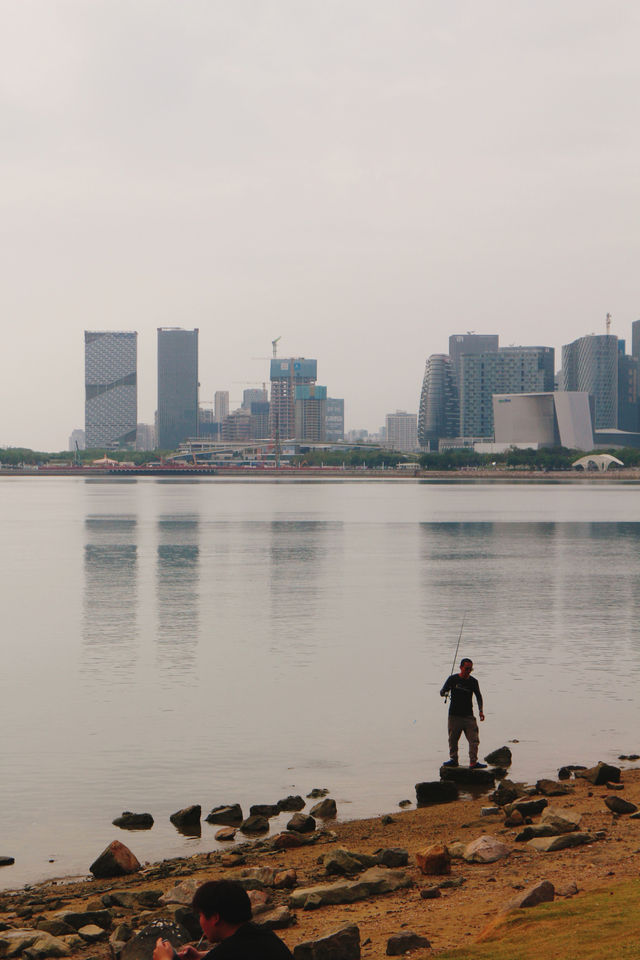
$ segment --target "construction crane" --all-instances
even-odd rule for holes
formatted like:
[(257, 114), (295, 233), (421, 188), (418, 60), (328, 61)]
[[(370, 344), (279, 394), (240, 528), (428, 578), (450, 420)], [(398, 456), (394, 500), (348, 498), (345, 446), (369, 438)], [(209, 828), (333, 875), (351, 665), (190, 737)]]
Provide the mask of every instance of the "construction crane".
[(281, 336), (276, 337), (272, 342), (273, 358), (277, 358), (277, 345), (279, 341), (281, 338)]

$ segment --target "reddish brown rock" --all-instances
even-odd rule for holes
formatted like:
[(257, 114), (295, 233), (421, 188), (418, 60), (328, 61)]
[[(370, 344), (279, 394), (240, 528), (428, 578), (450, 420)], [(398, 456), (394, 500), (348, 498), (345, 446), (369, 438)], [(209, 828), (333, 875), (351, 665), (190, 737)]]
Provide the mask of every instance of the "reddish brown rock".
[(89, 868), (91, 873), (97, 878), (106, 878), (131, 874), (140, 870), (141, 865), (133, 853), (120, 841), (115, 840), (105, 849)]
[(215, 833), (215, 839), (219, 841), (234, 841), (236, 833), (236, 828), (227, 826), (220, 829)]
[(416, 853), (416, 862), (421, 872), (426, 875), (438, 875), (449, 874), (451, 871), (451, 862), (448, 850), (444, 845), (435, 844), (428, 847), (423, 850)]

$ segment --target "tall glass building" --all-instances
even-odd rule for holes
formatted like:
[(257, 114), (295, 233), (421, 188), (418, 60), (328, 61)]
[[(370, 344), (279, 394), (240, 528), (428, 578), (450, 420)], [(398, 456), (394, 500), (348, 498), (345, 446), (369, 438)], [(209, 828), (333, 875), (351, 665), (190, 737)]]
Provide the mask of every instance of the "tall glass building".
[(458, 393), (454, 366), (449, 356), (442, 354), (429, 356), (426, 362), (420, 400), (418, 419), (418, 441), (421, 448), (431, 450), (438, 450), (438, 441), (442, 438), (452, 438), (457, 436), (459, 431), (459, 416)]
[(137, 332), (95, 331), (85, 331), (85, 424), (86, 448), (123, 449), (134, 449), (136, 441), (137, 417)]
[(580, 391), (588, 393), (593, 396), (595, 403), (595, 429), (618, 428), (618, 338), (614, 335), (605, 334), (582, 337), (562, 347), (562, 367), (560, 389), (564, 391)]
[(175, 450), (181, 442), (198, 436), (198, 329), (186, 330), (179, 328), (158, 328), (158, 385), (157, 418), (158, 448), (165, 450)]

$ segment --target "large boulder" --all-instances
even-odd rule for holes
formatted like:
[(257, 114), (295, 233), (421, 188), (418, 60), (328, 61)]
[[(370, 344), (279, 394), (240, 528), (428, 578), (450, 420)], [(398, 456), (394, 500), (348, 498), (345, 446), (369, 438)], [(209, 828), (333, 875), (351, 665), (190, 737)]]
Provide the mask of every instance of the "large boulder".
[(52, 919), (73, 928), (74, 931), (78, 931), (83, 927), (89, 925), (94, 925), (99, 927), (104, 930), (108, 930), (112, 922), (112, 914), (108, 909), (100, 910), (75, 911), (63, 910), (55, 913)]
[(121, 816), (116, 818), (112, 821), (113, 825), (117, 826), (123, 829), (134, 830), (141, 830), (150, 829), (154, 823), (154, 817), (149, 813), (134, 813), (130, 811), (124, 811)]
[(306, 804), (306, 801), (299, 795), (289, 795), (288, 797), (278, 800), (277, 805), (280, 811), (294, 812), (302, 810)]
[(408, 851), (403, 848), (386, 848), (376, 852), (375, 859), (378, 864), (391, 868), (407, 866), (409, 862), (409, 858)]
[(190, 906), (196, 890), (201, 883), (194, 878), (188, 878), (165, 892), (159, 899), (160, 905), (177, 904), (185, 906)]
[(360, 960), (361, 953), (360, 948), (360, 935), (358, 926), (353, 924), (344, 927), (328, 935), (314, 941), (303, 942), (294, 947), (293, 954), (295, 960)]
[(513, 910), (532, 907), (544, 902), (551, 902), (554, 900), (555, 890), (553, 883), (545, 880), (540, 882), (535, 883), (522, 891), (504, 907), (504, 912), (509, 912)]
[[(71, 950), (69, 946), (65, 941), (47, 933), (42, 933), (34, 943), (23, 952), (23, 957), (27, 960), (45, 960), (45, 958), (56, 958), (70, 955)], [(104, 931), (100, 930), (100, 934), (104, 936)]]
[(467, 862), (486, 863), (491, 863), (508, 856), (511, 850), (505, 844), (493, 837), (487, 835), (483, 835), (468, 844), (465, 850), (464, 858)]
[(492, 786), (495, 782), (495, 780), (505, 776), (506, 772), (504, 768), (495, 767), (487, 769), (481, 769), (466, 767), (450, 767), (442, 766), (440, 769), (440, 776), (442, 780), (451, 781), (478, 786)]
[(403, 872), (380, 867), (373, 867), (363, 873), (359, 879), (350, 881), (344, 880), (328, 885), (321, 885), (296, 890), (292, 893), (290, 904), (293, 908), (300, 907), (308, 909), (326, 905), (349, 903), (412, 886), (413, 880)]
[(585, 779), (595, 786), (604, 785), (609, 781), (616, 783), (620, 781), (621, 772), (620, 768), (600, 761), (595, 767), (575, 771), (575, 777)]
[(286, 826), (287, 830), (303, 834), (315, 831), (316, 827), (316, 822), (313, 817), (300, 813), (295, 813)]
[(33, 945), (39, 937), (44, 936), (41, 931), (28, 928), (15, 928), (0, 932), (0, 957), (13, 957), (18, 955)]
[(334, 819), (337, 815), (337, 808), (335, 800), (327, 797), (321, 800), (310, 809), (310, 815), (319, 819)]
[(418, 806), (447, 803), (458, 799), (459, 793), (457, 785), (453, 782), (440, 780), (417, 783), (415, 787)]
[(277, 817), (281, 811), (277, 804), (255, 804), (250, 806), (250, 816), (259, 816), (267, 818)]
[(509, 780), (502, 780), (491, 794), (489, 794), (489, 799), (499, 806), (504, 807), (507, 803), (512, 803), (524, 795), (524, 788), (523, 784), (515, 783)]
[(240, 804), (223, 805), (213, 808), (206, 818), (206, 822), (223, 825), (239, 827), (242, 823), (244, 818)]
[(243, 821), (240, 827), (242, 832), (251, 834), (264, 833), (269, 832), (269, 822), (266, 817), (258, 815), (252, 815)]
[(579, 832), (572, 832), (557, 836), (546, 838), (535, 838), (529, 841), (527, 845), (540, 852), (552, 852), (571, 847), (583, 845), (592, 842), (593, 838), (590, 834)]
[(176, 827), (183, 828), (196, 826), (200, 824), (201, 816), (201, 805), (197, 804), (181, 809), (170, 815), (170, 820)]
[(364, 869), (376, 865), (376, 857), (368, 855), (360, 855), (349, 851), (343, 848), (337, 848), (323, 858), (324, 870), (327, 875), (340, 876), (353, 875), (362, 871)]
[(427, 875), (439, 875), (450, 874), (451, 870), (451, 858), (446, 845), (435, 844), (427, 847), (424, 850), (416, 852), (416, 862), (422, 874)]
[(399, 956), (411, 951), (430, 948), (431, 944), (427, 938), (409, 930), (406, 930), (388, 937), (386, 952), (386, 956)]
[(97, 878), (104, 878), (115, 877), (134, 873), (140, 870), (141, 866), (134, 854), (124, 844), (116, 840), (111, 842), (88, 869)]
[(616, 795), (611, 796), (605, 796), (604, 801), (605, 805), (615, 814), (632, 814), (638, 812), (638, 806), (635, 804)]
[(271, 840), (270, 845), (273, 850), (285, 850), (315, 843), (317, 839), (317, 834), (304, 834), (293, 830), (275, 835)]
[(191, 936), (188, 930), (176, 922), (164, 920), (157, 920), (148, 924), (126, 943), (121, 952), (120, 960), (148, 960), (152, 956), (155, 945), (158, 938), (167, 939), (176, 949), (190, 942)]
[(573, 787), (569, 784), (547, 779), (539, 779), (536, 783), (536, 789), (538, 793), (548, 797), (552, 797), (566, 795), (573, 792)]
[(512, 752), (508, 746), (503, 746), (486, 755), (484, 758), (485, 762), (493, 766), (508, 767), (512, 764)]
[(541, 824), (550, 826), (558, 834), (568, 833), (578, 829), (581, 821), (581, 815), (578, 811), (571, 809), (565, 809), (553, 806), (548, 806), (542, 813), (541, 820)]
[(528, 817), (538, 815), (548, 806), (548, 802), (546, 798), (540, 797), (541, 798), (517, 800), (511, 803), (505, 805), (504, 810), (508, 817), (517, 809), (524, 817)]
[(292, 925), (295, 921), (295, 916), (286, 905), (280, 905), (262, 912), (257, 916), (253, 918), (253, 923), (257, 926), (270, 930), (283, 929)]

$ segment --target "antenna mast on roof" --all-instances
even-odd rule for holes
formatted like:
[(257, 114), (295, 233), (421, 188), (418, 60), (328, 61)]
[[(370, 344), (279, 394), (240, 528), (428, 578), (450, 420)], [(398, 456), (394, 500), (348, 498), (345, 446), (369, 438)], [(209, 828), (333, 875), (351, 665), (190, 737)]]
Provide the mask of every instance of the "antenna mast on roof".
[(610, 334), (610, 330), (612, 319), (611, 313), (607, 313), (606, 316), (605, 320), (606, 326), (606, 334), (608, 335)]

